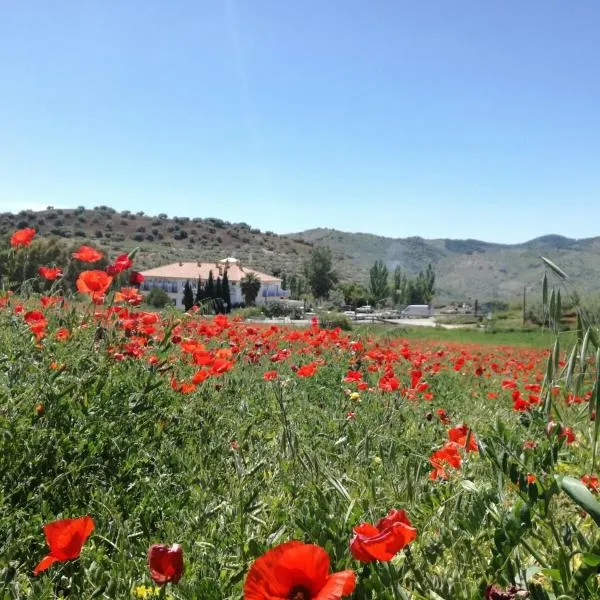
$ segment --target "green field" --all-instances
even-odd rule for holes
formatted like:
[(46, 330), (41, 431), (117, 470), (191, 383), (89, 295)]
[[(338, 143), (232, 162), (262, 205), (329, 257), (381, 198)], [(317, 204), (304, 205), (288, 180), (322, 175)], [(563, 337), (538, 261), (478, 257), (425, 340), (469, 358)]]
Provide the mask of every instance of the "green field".
[[(512, 586), (529, 591), (531, 598), (598, 598), (600, 593), (594, 566), (600, 558), (597, 525), (561, 488), (562, 475), (585, 476), (593, 472), (594, 423), (589, 420), (588, 403), (593, 382), (586, 374), (579, 395), (570, 397), (557, 371), (551, 373), (552, 387), (545, 384), (549, 335), (413, 329), (388, 331), (367, 327), (346, 333), (312, 327), (305, 330), (172, 313), (163, 315), (116, 304), (54, 303), (42, 307), (39, 299), (11, 297), (0, 302), (0, 579), (3, 598), (116, 598), (153, 597), (155, 592), (174, 598), (257, 598), (242, 590), (252, 563), (269, 549), (291, 539), (319, 545), (330, 555), (332, 571), (354, 570), (357, 584), (350, 598), (474, 599)], [(418, 534), (389, 560), (363, 563), (348, 550), (356, 525), (377, 522), (392, 509), (404, 510)], [(90, 515), (96, 526), (75, 560), (60, 560), (34, 577), (33, 570), (48, 550), (41, 527), (52, 520)], [(149, 545), (181, 543), (186, 568), (180, 582), (159, 589), (152, 583), (145, 559)], [(584, 510), (600, 519), (591, 492)], [(449, 447), (461, 464), (453, 466), (442, 456)], [(561, 422), (547, 433), (548, 418)], [(450, 439), (464, 424), (462, 438)]]

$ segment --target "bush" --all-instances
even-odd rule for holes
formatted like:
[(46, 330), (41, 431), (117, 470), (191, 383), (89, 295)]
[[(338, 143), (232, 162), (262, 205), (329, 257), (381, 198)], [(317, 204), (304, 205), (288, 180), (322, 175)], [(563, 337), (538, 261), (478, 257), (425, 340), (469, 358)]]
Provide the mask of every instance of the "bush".
[(166, 292), (160, 288), (153, 288), (145, 297), (144, 299), (146, 303), (156, 308), (163, 308), (171, 302), (170, 298)]
[(238, 308), (234, 308), (231, 313), (231, 316), (238, 316), (243, 319), (254, 318), (258, 318), (262, 316), (262, 312), (260, 307), (256, 306), (250, 306), (252, 307)]
[(292, 319), (301, 319), (303, 315), (303, 307), (284, 301), (272, 301), (274, 302), (269, 302), (263, 305), (262, 312), (267, 318), (272, 318), (289, 317)]
[(332, 329), (339, 328), (345, 331), (349, 331), (352, 330), (352, 324), (346, 315), (338, 312), (324, 312), (317, 314), (320, 327), (324, 329)]

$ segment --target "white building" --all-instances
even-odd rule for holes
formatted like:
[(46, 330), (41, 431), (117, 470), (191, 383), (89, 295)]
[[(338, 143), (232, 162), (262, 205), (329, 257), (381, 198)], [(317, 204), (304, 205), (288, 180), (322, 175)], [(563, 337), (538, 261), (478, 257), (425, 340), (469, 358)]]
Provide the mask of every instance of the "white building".
[(185, 284), (189, 282), (195, 295), (199, 278), (204, 285), (211, 271), (215, 282), (227, 272), (231, 301), (232, 305), (244, 303), (240, 282), (249, 272), (255, 274), (262, 283), (256, 300), (256, 304), (262, 304), (270, 298), (285, 298), (289, 297), (289, 292), (282, 289), (281, 284), (281, 279), (268, 275), (247, 267), (243, 267), (239, 260), (232, 258), (227, 258), (215, 263), (187, 262), (175, 263), (143, 271), (144, 280), (141, 286), (141, 291), (146, 292), (156, 287), (163, 289), (174, 302), (177, 307), (183, 307), (183, 292)]

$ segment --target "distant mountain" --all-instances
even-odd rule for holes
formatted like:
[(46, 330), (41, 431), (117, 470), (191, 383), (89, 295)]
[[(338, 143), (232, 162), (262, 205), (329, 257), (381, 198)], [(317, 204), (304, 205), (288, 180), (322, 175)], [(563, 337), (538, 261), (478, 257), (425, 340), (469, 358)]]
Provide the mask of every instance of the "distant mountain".
[(40, 236), (56, 236), (67, 239), (70, 244), (92, 243), (107, 250), (112, 255), (140, 246), (137, 264), (141, 269), (171, 262), (196, 260), (206, 262), (232, 256), (264, 272), (276, 274), (301, 272), (303, 263), (314, 244), (331, 247), (335, 266), (342, 279), (355, 279), (367, 284), (369, 267), (377, 260), (382, 259), (391, 271), (397, 266), (410, 273), (416, 273), (430, 263), (434, 265), (437, 274), (436, 299), (440, 301), (473, 299), (486, 300), (509, 300), (519, 298), (525, 286), (532, 294), (541, 293), (541, 281), (544, 270), (540, 255), (551, 259), (569, 274), (571, 286), (582, 294), (600, 291), (600, 237), (577, 240), (557, 235), (547, 235), (519, 244), (506, 245), (475, 240), (425, 239), (420, 237), (392, 238), (363, 233), (351, 233), (321, 228), (285, 235), (261, 231), (245, 223), (230, 223), (217, 218), (198, 218), (153, 216), (127, 211), (118, 212), (106, 205), (91, 209), (55, 209), (51, 207), (44, 211), (22, 211), (17, 214), (0, 212), (0, 237), (20, 227), (36, 227)]
[(514, 299), (521, 295), (524, 287), (531, 293), (541, 293), (541, 281), (544, 271), (540, 255), (550, 258), (569, 274), (571, 286), (580, 293), (600, 292), (600, 237), (577, 240), (557, 235), (547, 235), (519, 244), (499, 244), (470, 239), (464, 240), (438, 239), (426, 240), (420, 237), (392, 238), (360, 233), (348, 233), (330, 229), (318, 228), (290, 235), (294, 239), (301, 239), (313, 244), (330, 246), (336, 257), (347, 257), (341, 261), (343, 266), (341, 270), (353, 272), (357, 279), (367, 281), (369, 268), (376, 259), (383, 259), (391, 271), (398, 265), (413, 274), (432, 262), (437, 273), (436, 294), (437, 300), (476, 298), (481, 300)]

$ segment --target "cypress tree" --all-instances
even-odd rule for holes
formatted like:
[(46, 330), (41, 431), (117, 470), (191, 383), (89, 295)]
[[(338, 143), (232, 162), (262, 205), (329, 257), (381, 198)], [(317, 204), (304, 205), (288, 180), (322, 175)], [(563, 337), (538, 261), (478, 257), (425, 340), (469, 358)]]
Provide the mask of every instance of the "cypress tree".
[(222, 282), (220, 277), (217, 277), (215, 287), (215, 291), (214, 298), (217, 299), (222, 299)]
[(222, 282), (222, 298), (224, 302), (225, 306), (225, 311), (228, 312), (230, 311), (231, 300), (227, 269), (225, 270)]
[(195, 299), (195, 304), (198, 305), (204, 300), (204, 289), (203, 287), (201, 278), (200, 277), (198, 278), (197, 289)]
[(183, 299), (183, 303), (185, 311), (190, 310), (194, 304), (194, 297), (192, 289), (188, 280), (184, 286)]
[(215, 297), (215, 288), (212, 270), (210, 270), (207, 282), (205, 289), (205, 298), (210, 299), (216, 298)]

